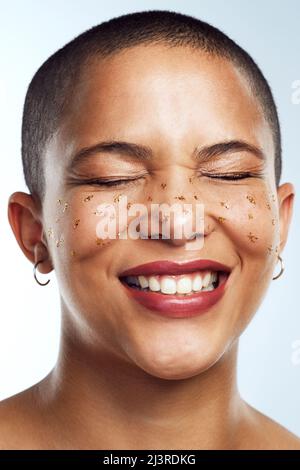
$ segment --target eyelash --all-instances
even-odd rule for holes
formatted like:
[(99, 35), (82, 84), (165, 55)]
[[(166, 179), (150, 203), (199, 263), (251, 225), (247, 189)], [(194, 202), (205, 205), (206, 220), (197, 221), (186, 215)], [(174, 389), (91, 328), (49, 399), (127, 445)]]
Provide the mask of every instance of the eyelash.
[(135, 184), (143, 177), (138, 177), (138, 178), (114, 180), (105, 180), (97, 179), (87, 180), (83, 180), (79, 183), (84, 184), (97, 186), (108, 187), (112, 187), (125, 185), (129, 186), (131, 184)]
[(230, 180), (228, 181), (235, 180), (239, 180), (254, 177), (259, 177), (259, 175), (254, 174), (247, 172), (243, 173), (239, 173), (219, 174), (214, 174), (214, 175), (206, 173), (202, 173), (198, 176), (206, 176), (213, 179), (217, 179)]

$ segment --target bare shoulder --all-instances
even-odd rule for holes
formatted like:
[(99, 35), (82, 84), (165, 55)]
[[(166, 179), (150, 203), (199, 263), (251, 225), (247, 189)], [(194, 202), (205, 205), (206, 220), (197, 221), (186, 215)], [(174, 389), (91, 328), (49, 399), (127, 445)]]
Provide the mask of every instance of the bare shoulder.
[(38, 445), (39, 447), (40, 423), (37, 418), (35, 392), (38, 384), (31, 387), (4, 400), (0, 401), (0, 450), (27, 449), (31, 449)]
[(245, 449), (270, 450), (300, 450), (300, 438), (291, 432), (286, 428), (274, 420), (259, 411), (247, 403), (245, 403), (245, 418), (241, 436), (241, 441), (240, 446)]

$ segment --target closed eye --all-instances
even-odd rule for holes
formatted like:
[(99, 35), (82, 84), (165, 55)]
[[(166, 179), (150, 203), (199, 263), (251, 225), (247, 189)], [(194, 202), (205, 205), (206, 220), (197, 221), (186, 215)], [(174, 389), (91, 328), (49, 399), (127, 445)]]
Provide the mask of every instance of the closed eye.
[(201, 172), (202, 173), (198, 176), (206, 176), (210, 178), (216, 179), (229, 180), (239, 180), (254, 177), (260, 177), (259, 174), (254, 174), (249, 172), (237, 173), (232, 173), (224, 174), (226, 173), (218, 174), (214, 173), (214, 174), (205, 173)]
[(103, 188), (108, 187), (121, 187), (134, 185), (138, 183), (144, 176), (140, 176), (138, 177), (133, 178), (113, 179), (102, 178), (84, 179), (79, 179), (81, 180), (76, 179), (69, 182), (72, 184), (88, 185), (92, 186), (103, 187)]

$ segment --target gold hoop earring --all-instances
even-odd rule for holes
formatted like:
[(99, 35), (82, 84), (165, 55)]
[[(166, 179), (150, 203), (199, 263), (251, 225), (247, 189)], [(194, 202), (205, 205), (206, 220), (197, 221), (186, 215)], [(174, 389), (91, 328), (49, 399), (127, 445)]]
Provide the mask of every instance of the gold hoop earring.
[(45, 260), (41, 260), (36, 262), (33, 268), (33, 271), (34, 277), (36, 281), (39, 285), (43, 286), (47, 285), (50, 281), (50, 279), (48, 279), (45, 283), (41, 283), (37, 278), (36, 273), (37, 266)]
[(278, 255), (278, 259), (280, 262), (280, 271), (276, 276), (272, 278), (272, 280), (276, 280), (277, 279), (281, 276), (284, 271), (285, 268), (284, 267), (283, 261), (280, 255)]

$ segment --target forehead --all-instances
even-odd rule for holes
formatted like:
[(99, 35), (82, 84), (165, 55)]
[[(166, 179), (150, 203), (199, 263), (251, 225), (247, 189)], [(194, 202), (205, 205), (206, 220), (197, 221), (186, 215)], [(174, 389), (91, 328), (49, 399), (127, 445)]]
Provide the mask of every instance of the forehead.
[(219, 140), (241, 139), (263, 148), (266, 154), (273, 155), (273, 143), (270, 129), (264, 118), (258, 102), (253, 96), (245, 78), (229, 61), (222, 58), (212, 57), (202, 52), (188, 48), (156, 45), (140, 45), (122, 51), (109, 58), (97, 60), (86, 67), (80, 79), (74, 87), (67, 116), (60, 130), (60, 138), (68, 147), (70, 155), (80, 148), (95, 144), (98, 140), (109, 139), (129, 140), (139, 143), (144, 143), (181, 151), (200, 144), (212, 144)]

